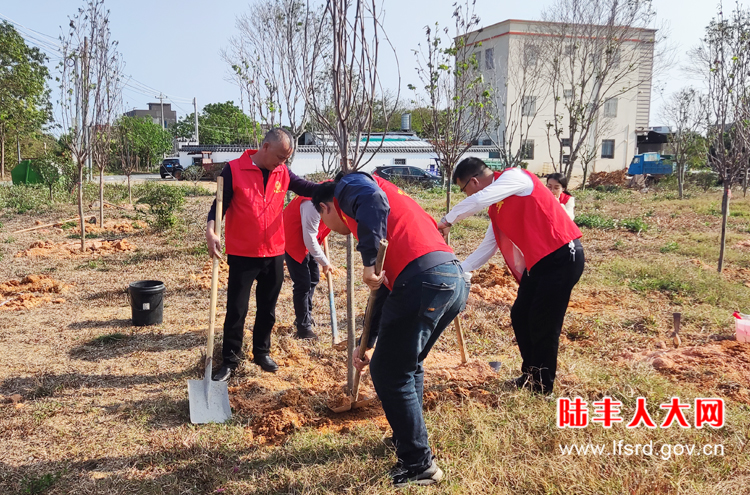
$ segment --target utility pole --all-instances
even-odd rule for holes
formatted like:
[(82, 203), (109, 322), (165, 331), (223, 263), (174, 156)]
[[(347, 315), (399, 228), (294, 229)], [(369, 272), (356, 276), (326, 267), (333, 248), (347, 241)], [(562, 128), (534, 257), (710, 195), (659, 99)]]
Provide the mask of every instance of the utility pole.
[(194, 135), (195, 133), (195, 141), (196, 145), (199, 145), (199, 130), (198, 123), (197, 104), (197, 100), (194, 96), (193, 102), (194, 106), (195, 128)]
[(165, 98), (165, 94), (164, 96), (160, 91), (160, 95), (154, 97), (160, 99), (161, 113), (161, 127), (166, 130), (166, 124), (164, 119), (163, 100)]

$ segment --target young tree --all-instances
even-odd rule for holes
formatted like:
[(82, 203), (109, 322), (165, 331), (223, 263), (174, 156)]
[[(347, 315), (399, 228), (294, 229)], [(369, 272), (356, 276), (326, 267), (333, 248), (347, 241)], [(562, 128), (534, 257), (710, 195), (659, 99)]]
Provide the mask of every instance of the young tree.
[(47, 82), (49, 74), (46, 64), (47, 58), (37, 47), (28, 47), (23, 38), (9, 22), (4, 21), (0, 23), (0, 179), (5, 180), (6, 154), (5, 144), (8, 136), (12, 131), (18, 141), (22, 135), (39, 131), (51, 118), (51, 107)]
[[(222, 56), (232, 69), (232, 79), (239, 84), (243, 98), (247, 97), (251, 115), (270, 127), (284, 124), (296, 140), (302, 135), (310, 117), (310, 111), (305, 103), (309, 95), (314, 89), (314, 80), (307, 78), (306, 73), (314, 53), (321, 48), (313, 45), (331, 43), (322, 25), (326, 20), (321, 7), (308, 8), (304, 2), (297, 0), (264, 0), (250, 5), (248, 12), (238, 17), (235, 24), (239, 34), (230, 39), (230, 49), (222, 51)], [(322, 30), (322, 36), (315, 35)]]
[[(261, 128), (232, 101), (221, 103), (211, 103), (204, 106), (198, 117), (198, 123), (200, 131), (201, 145), (213, 145), (232, 144), (257, 146)], [(195, 113), (191, 113), (178, 121), (169, 129), (174, 137), (192, 138), (194, 134)]]
[[(62, 55), (60, 80), (61, 96), (61, 122), (66, 139), (65, 144), (69, 148), (78, 168), (78, 205), (81, 233), (81, 250), (85, 252), (85, 228), (83, 210), (83, 172), (87, 160), (92, 154), (91, 138), (90, 131), (92, 126), (109, 125), (111, 116), (107, 112), (107, 105), (103, 103), (108, 96), (105, 90), (110, 69), (106, 64), (99, 63), (103, 59), (108, 60), (114, 51), (114, 47), (109, 39), (109, 27), (108, 12), (105, 8), (103, 0), (87, 0), (70, 21), (67, 35), (61, 35)], [(102, 40), (107, 40), (107, 44), (102, 44)]]
[(705, 114), (703, 107), (705, 101), (694, 88), (683, 88), (671, 96), (668, 102), (662, 109), (663, 117), (672, 130), (669, 139), (674, 155), (678, 181), (679, 198), (683, 199), (685, 171), (696, 155), (706, 156), (705, 141), (700, 134)]
[(115, 153), (120, 157), (121, 169), (123, 173), (127, 178), (129, 204), (133, 205), (132, 198), (131, 175), (135, 171), (137, 166), (139, 149), (138, 137), (134, 128), (136, 124), (137, 117), (127, 117), (123, 116), (117, 122), (115, 126), (115, 143), (114, 145)]
[[(325, 76), (330, 90), (330, 98), (323, 92), (312, 91), (307, 94), (306, 102), (316, 121), (337, 146), (340, 159), (341, 170), (346, 173), (357, 170), (366, 164), (363, 158), (366, 152), (377, 152), (385, 139), (373, 143), (370, 139), (374, 104), (379, 94), (383, 94), (378, 74), (378, 62), (380, 54), (380, 43), (386, 38), (381, 25), (382, 11), (378, 8), (376, 0), (328, 0), (323, 14), (324, 20), (317, 24), (306, 22), (304, 38), (315, 40), (309, 48), (311, 52), (305, 77), (314, 82)], [(355, 341), (354, 314), (353, 237), (349, 234), (347, 244), (347, 322), (348, 344), (348, 384), (351, 391), (354, 378), (354, 368), (351, 363)], [(322, 41), (327, 35), (331, 36), (330, 50)], [(385, 112), (386, 122), (392, 109)]]
[(53, 190), (55, 185), (58, 184), (62, 176), (60, 169), (57, 163), (58, 158), (50, 151), (34, 161), (34, 167), (39, 175), (44, 185), (48, 187), (49, 191), (50, 202), (53, 202)]
[(750, 158), (750, 116), (748, 110), (750, 103), (750, 10), (742, 9), (738, 4), (736, 9), (727, 17), (721, 9), (706, 29), (706, 36), (692, 54), (692, 58), (698, 65), (703, 75), (707, 90), (704, 108), (706, 115), (707, 137), (709, 145), (708, 161), (711, 167), (718, 173), (723, 185), (722, 210), (722, 223), (718, 269), (720, 273), (723, 267), (726, 238), (726, 230), (731, 186), (737, 183), (746, 169)]
[[(433, 145), (448, 184), (446, 195), (446, 213), (451, 208), (451, 190), (450, 183), (454, 166), (475, 140), (487, 132), (493, 114), (491, 91), (479, 71), (479, 59), (474, 49), (482, 45), (476, 42), (480, 32), (474, 30), (479, 24), (480, 20), (474, 13), (475, 0), (466, 0), (461, 4), (454, 4), (455, 37), (450, 37), (448, 28), (442, 28), (436, 23), (434, 27), (425, 26), (426, 44), (414, 51), (417, 58), (417, 73), (423, 86), (424, 96), (417, 94), (417, 100), (426, 99), (424, 105), (430, 109), (430, 125), (425, 134)], [(409, 85), (410, 90), (418, 90), (415, 86)]]
[(584, 147), (593, 148), (590, 141), (606, 103), (632, 94), (638, 90), (650, 90), (656, 29), (649, 29), (655, 17), (650, 0), (558, 0), (543, 14), (545, 38), (542, 55), (546, 67), (544, 73), (551, 95), (553, 107), (553, 118), (547, 122), (547, 138), (549, 147), (554, 142), (559, 149), (570, 146), (568, 162), (562, 164), (561, 155), (550, 152), (550, 157), (556, 170), (563, 172), (569, 178), (579, 161)]

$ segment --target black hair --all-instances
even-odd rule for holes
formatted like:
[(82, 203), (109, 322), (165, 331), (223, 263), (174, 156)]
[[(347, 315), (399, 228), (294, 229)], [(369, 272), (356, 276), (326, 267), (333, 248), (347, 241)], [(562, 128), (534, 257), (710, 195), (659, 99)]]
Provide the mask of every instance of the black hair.
[(564, 174), (560, 173), (553, 173), (546, 176), (547, 180), (551, 179), (556, 181), (560, 183), (563, 187), (563, 191), (567, 194), (569, 194), (567, 190), (568, 180), (566, 176)]
[(455, 185), (459, 179), (463, 182), (465, 182), (471, 178), (480, 174), (487, 168), (485, 162), (478, 158), (474, 157), (470, 157), (459, 162), (454, 171), (452, 181)]
[(319, 214), (321, 211), (321, 204), (332, 202), (334, 197), (334, 192), (338, 182), (339, 181), (330, 181), (324, 182), (317, 187), (311, 198), (311, 200), (316, 210)]

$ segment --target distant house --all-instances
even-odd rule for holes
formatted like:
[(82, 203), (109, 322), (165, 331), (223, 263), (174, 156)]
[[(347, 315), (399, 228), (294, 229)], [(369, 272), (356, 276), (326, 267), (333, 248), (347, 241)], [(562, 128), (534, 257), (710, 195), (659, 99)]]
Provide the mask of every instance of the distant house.
[[(148, 103), (148, 110), (144, 110), (134, 109), (124, 114), (125, 116), (132, 117), (151, 117), (155, 124), (160, 124), (162, 113), (162, 104), (158, 103)], [(177, 122), (177, 118), (176, 111), (172, 110), (170, 103), (164, 103), (163, 108), (164, 122), (162, 126), (169, 127)]]

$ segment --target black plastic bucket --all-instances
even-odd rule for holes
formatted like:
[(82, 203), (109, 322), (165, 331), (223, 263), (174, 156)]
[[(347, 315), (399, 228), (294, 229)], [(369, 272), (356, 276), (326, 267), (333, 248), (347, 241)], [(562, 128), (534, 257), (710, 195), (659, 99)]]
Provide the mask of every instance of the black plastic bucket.
[(134, 326), (145, 326), (157, 324), (161, 324), (163, 320), (163, 305), (165, 286), (163, 282), (154, 280), (147, 280), (134, 282), (129, 285), (129, 291), (132, 314), (132, 322)]

